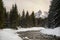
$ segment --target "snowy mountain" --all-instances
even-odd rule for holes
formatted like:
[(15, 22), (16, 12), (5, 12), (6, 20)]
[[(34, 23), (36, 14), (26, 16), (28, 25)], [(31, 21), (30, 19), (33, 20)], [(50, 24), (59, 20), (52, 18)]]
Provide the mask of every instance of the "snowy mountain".
[(40, 9), (39, 11), (35, 13), (35, 18), (41, 18), (39, 17), (43, 18), (43, 19), (48, 17), (48, 12), (44, 11), (43, 13)]
[(39, 17), (43, 18), (43, 19), (48, 17), (48, 12), (44, 11), (42, 15)]
[(39, 11), (35, 13), (35, 18), (40, 18), (40, 16), (42, 13), (40, 9)]

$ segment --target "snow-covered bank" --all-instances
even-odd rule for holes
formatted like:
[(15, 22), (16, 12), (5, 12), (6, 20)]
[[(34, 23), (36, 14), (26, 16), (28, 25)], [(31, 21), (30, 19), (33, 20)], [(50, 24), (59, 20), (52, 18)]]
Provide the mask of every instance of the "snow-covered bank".
[(19, 32), (24, 31), (22, 32), (27, 31), (36, 31), (40, 30), (40, 33), (49, 35), (53, 35), (60, 36), (60, 27), (58, 27), (53, 29), (41, 27), (33, 27), (31, 28), (20, 28), (15, 32)]
[(41, 27), (33, 27), (31, 28), (18, 28), (18, 30), (11, 29), (5, 28), (7, 29), (0, 29), (0, 40), (24, 40), (18, 36), (17, 32), (21, 32), (21, 31), (25, 32), (26, 31), (38, 30), (45, 29)]
[(24, 31), (22, 32), (27, 31), (34, 31), (38, 30), (36, 31), (41, 30), (46, 28), (40, 27), (32, 27), (30, 28), (17, 28), (19, 29), (15, 32), (19, 32)]
[[(59, 27), (52, 29), (45, 28), (41, 27), (33, 27), (31, 28), (18, 28), (18, 30), (10, 29), (0, 29), (0, 40), (24, 40), (22, 38), (18, 36), (17, 32), (24, 32), (28, 31), (26, 32), (31, 31), (38, 31), (37, 35), (38, 33), (39, 34), (43, 33), (41, 34), (53, 35), (60, 36), (60, 27)], [(33, 34), (35, 35), (37, 34), (34, 34), (35, 32)]]
[(36, 31), (40, 30), (40, 33), (49, 35), (53, 35), (60, 36), (60, 27), (55, 28), (53, 29), (41, 27), (34, 27), (30, 28), (18, 28), (20, 29), (16, 31), (18, 32), (25, 31)]
[(59, 27), (52, 29), (48, 29), (46, 28), (40, 31), (41, 33), (49, 35), (55, 35), (60, 37), (60, 27)]
[(20, 38), (16, 32), (16, 30), (10, 29), (0, 29), (0, 40), (22, 40), (22, 38)]

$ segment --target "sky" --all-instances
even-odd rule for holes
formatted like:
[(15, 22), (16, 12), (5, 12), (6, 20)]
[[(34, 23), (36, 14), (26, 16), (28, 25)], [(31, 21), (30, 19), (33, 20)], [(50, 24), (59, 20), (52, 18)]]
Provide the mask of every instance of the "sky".
[(42, 12), (46, 11), (47, 13), (49, 11), (50, 1), (52, 0), (3, 0), (4, 4), (5, 8), (6, 6), (7, 11), (11, 11), (9, 10), (13, 7), (11, 6), (16, 3), (18, 8), (18, 12), (21, 13), (23, 9), (26, 11), (28, 10), (30, 14), (32, 11), (37, 12), (39, 10), (43, 11)]

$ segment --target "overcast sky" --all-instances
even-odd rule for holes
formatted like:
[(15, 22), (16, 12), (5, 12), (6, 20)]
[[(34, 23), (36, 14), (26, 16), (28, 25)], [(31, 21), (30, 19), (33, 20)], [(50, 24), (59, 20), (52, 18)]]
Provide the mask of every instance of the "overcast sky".
[(16, 2), (18, 9), (19, 13), (20, 12), (24, 9), (26, 12), (28, 10), (30, 14), (32, 10), (33, 11), (37, 12), (39, 10), (43, 11), (47, 11), (48, 13), (50, 2), (50, 0), (2, 0), (4, 1), (4, 5), (7, 9), (8, 12), (11, 8), (13, 3), (14, 5)]

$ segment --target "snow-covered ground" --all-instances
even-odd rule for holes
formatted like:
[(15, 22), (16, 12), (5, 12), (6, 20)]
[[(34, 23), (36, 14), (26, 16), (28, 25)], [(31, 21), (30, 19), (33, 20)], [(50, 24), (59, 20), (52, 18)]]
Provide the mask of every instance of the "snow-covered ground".
[(7, 29), (0, 29), (0, 40), (24, 40), (22, 38), (18, 36), (17, 32), (21, 32), (21, 31), (25, 32), (26, 31), (38, 30), (45, 29), (41, 27), (34, 27), (32, 28), (18, 28), (18, 30), (11, 29), (5, 28)]
[(40, 33), (49, 35), (53, 35), (60, 36), (60, 27), (59, 27), (52, 29), (45, 28), (41, 27), (33, 27), (31, 28), (18, 28), (18, 30), (10, 29), (0, 29), (0, 40), (24, 40), (22, 38), (18, 36), (17, 32), (19, 32), (24, 31), (22, 32), (29, 31), (33, 31), (34, 29), (34, 31), (38, 30), (36, 31), (40, 30)]
[(0, 40), (22, 40), (22, 38), (20, 38), (16, 32), (16, 30), (10, 29), (0, 29)]
[(55, 28), (53, 29), (40, 27), (33, 27), (31, 28), (19, 28), (19, 30), (17, 30), (17, 32), (22, 31), (31, 31), (36, 30), (34, 31), (39, 30), (40, 30), (40, 33), (49, 35), (53, 35), (60, 36), (60, 27)]
[(52, 29), (48, 29), (46, 28), (40, 31), (41, 33), (49, 35), (55, 35), (60, 37), (60, 27), (59, 27)]
[(27, 31), (33, 31), (45, 29), (46, 28), (40, 27), (32, 27), (30, 28), (17, 28), (19, 29), (15, 32)]

